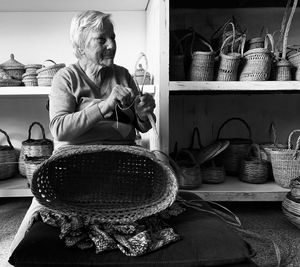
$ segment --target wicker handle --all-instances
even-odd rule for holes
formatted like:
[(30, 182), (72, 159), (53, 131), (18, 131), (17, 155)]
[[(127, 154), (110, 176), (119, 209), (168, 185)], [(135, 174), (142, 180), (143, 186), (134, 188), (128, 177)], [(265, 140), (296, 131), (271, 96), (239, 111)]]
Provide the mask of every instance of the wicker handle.
[(31, 130), (34, 125), (38, 125), (40, 128), (42, 132), (43, 138), (44, 139), (46, 139), (45, 135), (45, 131), (43, 125), (38, 122), (33, 122), (30, 126), (28, 132), (28, 140), (31, 140)]
[(232, 34), (225, 38), (221, 47), (220, 49), (221, 53), (226, 43), (232, 38), (231, 53), (233, 53), (233, 50), (236, 37), (236, 33), (235, 26), (233, 22), (230, 22), (225, 26), (223, 35), (224, 35), (228, 26), (230, 25), (232, 29)]
[(4, 134), (6, 137), (8, 143), (10, 147), (10, 148), (14, 149), (13, 145), (12, 144), (8, 135), (4, 130), (0, 129), (0, 132)]
[[(288, 139), (288, 149), (292, 149), (291, 140), (292, 142), (292, 137), (295, 133), (300, 132), (300, 129), (296, 129), (294, 130), (289, 134)], [(298, 140), (297, 138), (297, 143), (295, 148), (297, 151), (298, 147)]]
[(273, 54), (274, 50), (274, 39), (272, 35), (270, 34), (266, 34), (264, 42), (264, 49), (265, 47), (267, 50), (268, 47), (269, 42), (271, 45), (271, 51)]
[(218, 131), (217, 138), (218, 140), (220, 137), (221, 131), (224, 127), (225, 125), (231, 121), (236, 120), (241, 122), (245, 125), (247, 129), (249, 134), (249, 138), (250, 140), (252, 139), (252, 135), (250, 127), (246, 121), (242, 119), (237, 117), (232, 117), (234, 118), (231, 118), (225, 121), (221, 126)]
[[(204, 44), (209, 48), (210, 52), (213, 52), (213, 50), (210, 44), (207, 42), (202, 38), (198, 37), (200, 41)], [(192, 37), (193, 35), (191, 43), (191, 55), (193, 58), (193, 49), (195, 38), (195, 32), (194, 30)]]
[(226, 22), (215, 31), (212, 35), (210, 39), (211, 40), (213, 40), (215, 36), (221, 32), (222, 32), (222, 36), (224, 33), (224, 29), (228, 26), (226, 25), (232, 21), (230, 20), (229, 20)]
[(201, 142), (200, 133), (198, 127), (195, 127), (193, 130), (191, 141), (189, 148), (189, 149), (193, 149), (194, 147), (194, 141), (196, 137), (197, 139), (199, 149), (200, 148), (204, 147), (203, 146)]
[(246, 40), (246, 34), (241, 35), (238, 39), (241, 38), (240, 53), (243, 58), (245, 48)]
[(187, 34), (183, 36), (183, 37), (178, 40), (178, 38), (176, 37), (178, 41), (177, 42), (174, 48), (174, 50), (175, 52), (178, 46), (180, 49), (181, 54), (182, 54), (183, 56), (184, 52), (182, 45), (182, 42), (188, 37), (192, 35), (192, 33), (187, 33)]
[(45, 60), (43, 63), (44, 68), (45, 66), (45, 62), (50, 62), (53, 64), (51, 65), (56, 65), (56, 62), (50, 59)]

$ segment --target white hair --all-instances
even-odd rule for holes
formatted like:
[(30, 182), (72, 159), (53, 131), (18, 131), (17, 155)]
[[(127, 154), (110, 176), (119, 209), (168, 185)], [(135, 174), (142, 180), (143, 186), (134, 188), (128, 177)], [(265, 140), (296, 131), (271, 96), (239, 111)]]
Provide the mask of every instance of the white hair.
[(99, 11), (90, 10), (82, 12), (74, 16), (71, 22), (70, 33), (70, 38), (73, 49), (75, 55), (78, 59), (82, 56), (80, 51), (82, 47), (83, 48), (88, 35), (90, 31), (98, 30), (103, 28), (103, 23), (104, 21), (108, 21), (112, 24), (111, 20), (110, 19), (110, 14), (103, 13)]

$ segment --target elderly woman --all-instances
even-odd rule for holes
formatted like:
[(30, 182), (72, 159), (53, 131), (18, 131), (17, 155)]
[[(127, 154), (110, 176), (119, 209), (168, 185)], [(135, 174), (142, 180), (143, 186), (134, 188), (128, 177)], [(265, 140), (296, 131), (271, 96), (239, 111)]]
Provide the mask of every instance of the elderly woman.
[[(70, 35), (73, 48), (78, 62), (60, 70), (54, 77), (49, 98), (50, 129), (54, 139), (56, 149), (67, 144), (134, 144), (136, 136), (136, 129), (142, 132), (148, 131), (151, 127), (148, 117), (149, 112), (152, 116), (155, 105), (154, 98), (150, 94), (139, 95), (135, 83), (127, 69), (113, 63), (116, 51), (116, 45), (114, 28), (109, 15), (98, 11), (86, 11), (75, 16), (71, 23)], [(34, 215), (42, 206), (33, 198), (32, 204), (27, 212), (11, 245), (10, 251), (12, 252), (23, 238)]]

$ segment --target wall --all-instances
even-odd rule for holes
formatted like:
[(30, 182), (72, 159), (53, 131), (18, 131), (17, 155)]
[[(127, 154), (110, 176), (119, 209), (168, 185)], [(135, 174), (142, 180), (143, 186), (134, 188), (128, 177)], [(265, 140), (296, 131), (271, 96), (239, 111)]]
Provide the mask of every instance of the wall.
[[(8, 60), (11, 53), (15, 54), (15, 59), (25, 65), (27, 64), (42, 63), (47, 59), (51, 59), (58, 63), (66, 63), (67, 65), (76, 61), (69, 40), (69, 31), (70, 21), (75, 12), (0, 12), (0, 64)], [(0, 98), (0, 128), (6, 131), (9, 135), (14, 146), (19, 148), (23, 140), (27, 139), (29, 125), (34, 121), (39, 121), (44, 125), (48, 139), (51, 138), (48, 128), (48, 113), (45, 107), (47, 96), (19, 97), (4, 96)], [(115, 63), (127, 67), (132, 74), (134, 71), (135, 63), (141, 51), (145, 51), (145, 33), (146, 23), (145, 12), (139, 11), (121, 11), (115, 12), (106, 12), (111, 13), (115, 28), (117, 44), (117, 51)], [(33, 138), (38, 138), (40, 133), (39, 128), (33, 129)], [(0, 144), (7, 144), (5, 138), (1, 134), (0, 139)]]

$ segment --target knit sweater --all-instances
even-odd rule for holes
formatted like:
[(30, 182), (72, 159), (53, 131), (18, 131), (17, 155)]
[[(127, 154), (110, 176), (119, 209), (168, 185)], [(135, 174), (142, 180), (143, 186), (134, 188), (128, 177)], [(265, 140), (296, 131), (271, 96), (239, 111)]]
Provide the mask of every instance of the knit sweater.
[(144, 132), (148, 131), (151, 127), (149, 121), (144, 122), (140, 121), (136, 115), (133, 104), (130, 108), (122, 109), (117, 106), (112, 115), (108, 118), (104, 118), (98, 106), (99, 102), (105, 100), (110, 94), (113, 87), (119, 84), (133, 89), (136, 94), (139, 94), (136, 86), (128, 70), (121, 66), (115, 65), (101, 69), (100, 73), (101, 77), (101, 83), (99, 87), (88, 77), (77, 62), (77, 63), (61, 69), (56, 74), (53, 79), (51, 90), (49, 96), (50, 131), (54, 139), (55, 149), (66, 144), (90, 144), (94, 143), (103, 144), (133, 144), (136, 136), (135, 129)]

